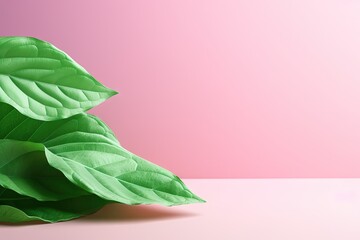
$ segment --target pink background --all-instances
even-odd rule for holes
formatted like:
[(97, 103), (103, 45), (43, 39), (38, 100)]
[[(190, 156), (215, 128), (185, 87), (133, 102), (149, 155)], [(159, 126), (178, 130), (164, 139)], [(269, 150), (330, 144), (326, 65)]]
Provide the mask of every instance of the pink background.
[(68, 53), (104, 84), (121, 93), (90, 112), (98, 115), (112, 127), (124, 147), (144, 157), (173, 171), (183, 178), (332, 177), (360, 177), (360, 2), (352, 0), (257, 0), (253, 1), (207, 0), (177, 1), (173, 0), (151, 1), (71, 1), (10, 1), (0, 0), (0, 35), (24, 35), (37, 37), (51, 42)]

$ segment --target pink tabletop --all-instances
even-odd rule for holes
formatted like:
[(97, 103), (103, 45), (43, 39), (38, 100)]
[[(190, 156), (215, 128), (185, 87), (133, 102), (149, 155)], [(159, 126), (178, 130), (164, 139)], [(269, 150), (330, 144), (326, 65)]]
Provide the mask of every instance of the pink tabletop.
[(0, 225), (1, 239), (8, 240), (34, 239), (38, 240), (91, 239), (98, 240), (103, 239), (110, 240), (152, 239), (156, 240), (169, 239), (175, 240), (194, 239), (228, 239), (261, 240), (268, 239), (285, 240), (316, 239), (337, 240), (341, 239), (352, 240), (360, 240), (360, 179), (273, 179), (211, 180), (185, 180), (190, 188), (208, 201), (207, 203), (168, 208), (157, 206), (125, 206), (118, 204), (110, 205), (93, 215), (73, 221), (54, 224), (37, 224), (17, 226)]

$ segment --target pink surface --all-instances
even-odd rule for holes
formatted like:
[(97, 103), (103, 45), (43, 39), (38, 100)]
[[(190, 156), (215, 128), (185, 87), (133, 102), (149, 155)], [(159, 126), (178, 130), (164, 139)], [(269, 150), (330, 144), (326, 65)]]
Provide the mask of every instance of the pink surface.
[(192, 239), (261, 240), (267, 239), (276, 240), (337, 240), (341, 239), (352, 240), (360, 239), (359, 223), (360, 219), (360, 179), (280, 179), (204, 180), (197, 180), (187, 180), (186, 183), (208, 201), (206, 204), (198, 204), (169, 208), (150, 206), (132, 206), (110, 205), (94, 215), (69, 222), (54, 224), (28, 225), (17, 227), (0, 225), (1, 236), (8, 240), (32, 239), (41, 240), (55, 240), (72, 239), (97, 240), (101, 239), (112, 240), (124, 239), (128, 240), (149, 239), (163, 240), (167, 239), (176, 240)]
[(360, 13), (360, 2), (350, 0), (293, 0), (217, 1), (213, 0), (185, 1), (164, 0), (146, 1), (56, 1), (12, 1), (0, 0), (1, 14), (1, 35), (28, 35), (50, 41), (67, 52), (106, 85), (117, 90), (121, 93), (93, 111), (105, 120), (114, 130), (124, 146), (144, 157), (173, 171), (182, 177), (202, 178), (281, 177), (360, 177)]

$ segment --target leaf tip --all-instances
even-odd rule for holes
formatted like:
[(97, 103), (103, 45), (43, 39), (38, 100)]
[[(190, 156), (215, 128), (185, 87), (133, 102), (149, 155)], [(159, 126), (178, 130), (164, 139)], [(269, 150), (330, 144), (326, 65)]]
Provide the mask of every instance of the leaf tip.
[(193, 199), (195, 200), (194, 203), (206, 203), (207, 201), (194, 194)]
[(106, 87), (107, 94), (108, 98), (109, 98), (118, 94), (118, 92), (116, 90)]
[(115, 90), (112, 90), (111, 92), (112, 96), (119, 94), (119, 92)]

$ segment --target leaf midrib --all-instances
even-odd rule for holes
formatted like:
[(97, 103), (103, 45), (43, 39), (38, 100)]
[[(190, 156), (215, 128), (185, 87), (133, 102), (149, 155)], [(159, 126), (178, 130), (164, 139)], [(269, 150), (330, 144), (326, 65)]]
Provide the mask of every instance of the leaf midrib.
[[(71, 87), (69, 86), (56, 83), (51, 83), (43, 81), (29, 79), (23, 78), (17, 76), (11, 75), (13, 74), (0, 73), (0, 76), (4, 76), (9, 78), (13, 83), (15, 81), (11, 78), (16, 78), (22, 81), (25, 81), (34, 82), (38, 84), (42, 84), (47, 85), (61, 87), (74, 90), (73, 89), (85, 92), (106, 93), (109, 93), (114, 92), (111, 90), (109, 89), (104, 86), (94, 84), (93, 89), (82, 89), (77, 87)], [(105, 90), (93, 90), (97, 87), (99, 87), (103, 89)], [(87, 77), (89, 77), (86, 75), (82, 75)], [(96, 79), (91, 79), (94, 80)], [(90, 99), (89, 101), (91, 101)]]

